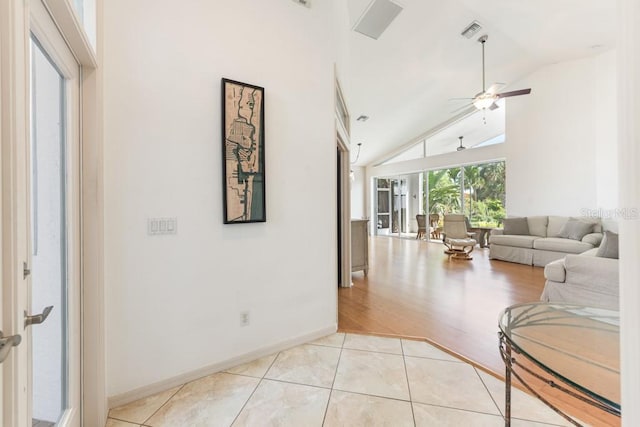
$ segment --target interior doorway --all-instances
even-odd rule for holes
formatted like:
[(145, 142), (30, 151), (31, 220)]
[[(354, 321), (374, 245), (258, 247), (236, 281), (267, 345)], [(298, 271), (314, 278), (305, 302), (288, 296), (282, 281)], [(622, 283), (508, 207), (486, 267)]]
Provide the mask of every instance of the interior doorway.
[(374, 193), (373, 215), (375, 222), (375, 235), (409, 238), (415, 238), (418, 230), (416, 215), (424, 212), (423, 200), (424, 196), (424, 187), (422, 183), (422, 172), (400, 176), (374, 178), (374, 184), (375, 188)]

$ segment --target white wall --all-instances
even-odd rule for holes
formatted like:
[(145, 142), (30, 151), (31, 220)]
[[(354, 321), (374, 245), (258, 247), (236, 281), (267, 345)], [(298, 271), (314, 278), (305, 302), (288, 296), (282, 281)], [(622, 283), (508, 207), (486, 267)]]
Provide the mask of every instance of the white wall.
[(366, 172), (364, 167), (356, 166), (351, 165), (351, 169), (353, 172), (353, 179), (351, 183), (351, 217), (355, 219), (363, 219), (368, 217), (365, 206), (366, 195)]
[[(311, 10), (282, 0), (190, 1), (187, 8), (168, 0), (111, 0), (104, 3), (105, 161), (105, 285), (107, 297), (107, 343), (108, 395), (113, 396), (291, 339), (336, 326), (336, 197), (335, 192), (336, 148), (334, 116), (334, 45), (326, 35), (332, 16), (332, 2), (315, 1)], [(267, 220), (266, 224), (222, 225), (220, 80), (223, 76), (265, 87)], [(147, 217), (178, 217), (178, 235), (149, 237), (146, 233)], [(240, 327), (239, 312), (250, 310), (250, 327)]]
[(619, 171), (618, 154), (618, 118), (617, 67), (617, 51), (611, 51), (594, 58), (595, 73), (596, 77), (592, 87), (595, 91), (597, 100), (595, 108), (597, 119), (595, 123), (596, 157), (596, 173), (597, 205), (599, 209), (610, 210), (619, 206), (619, 184), (618, 175)]
[(533, 73), (521, 81), (510, 86), (517, 88), (532, 87), (532, 95), (508, 99), (507, 104), (506, 137), (507, 141), (507, 214), (512, 215), (536, 215), (540, 214), (575, 215), (605, 207), (610, 208), (617, 205), (617, 192), (616, 121), (617, 113), (615, 92), (616, 78), (615, 51), (609, 51), (598, 56), (551, 65)]

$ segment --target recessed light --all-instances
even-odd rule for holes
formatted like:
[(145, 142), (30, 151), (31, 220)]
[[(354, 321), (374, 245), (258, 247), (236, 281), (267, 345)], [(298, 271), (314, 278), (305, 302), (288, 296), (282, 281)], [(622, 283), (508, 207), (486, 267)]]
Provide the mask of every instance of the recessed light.
[(369, 116), (364, 115), (360, 115), (357, 119), (357, 121), (363, 122), (367, 122), (365, 121), (369, 120)]

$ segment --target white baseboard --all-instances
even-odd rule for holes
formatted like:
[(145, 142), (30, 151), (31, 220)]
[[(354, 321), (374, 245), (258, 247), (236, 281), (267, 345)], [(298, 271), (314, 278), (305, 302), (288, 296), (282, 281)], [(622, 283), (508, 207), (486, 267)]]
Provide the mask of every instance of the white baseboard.
[(123, 393), (108, 397), (108, 405), (109, 409), (121, 406), (135, 401), (195, 380), (268, 355), (309, 342), (333, 333), (337, 332), (337, 324), (330, 326), (267, 346), (258, 349), (221, 362), (217, 363), (145, 386)]

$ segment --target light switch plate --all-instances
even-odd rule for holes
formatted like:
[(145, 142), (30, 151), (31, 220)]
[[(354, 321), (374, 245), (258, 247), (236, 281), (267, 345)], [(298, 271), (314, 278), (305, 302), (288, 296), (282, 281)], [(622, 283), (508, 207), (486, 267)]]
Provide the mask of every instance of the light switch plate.
[(170, 218), (148, 218), (147, 223), (147, 227), (148, 235), (162, 235), (177, 234), (177, 218), (174, 217)]

